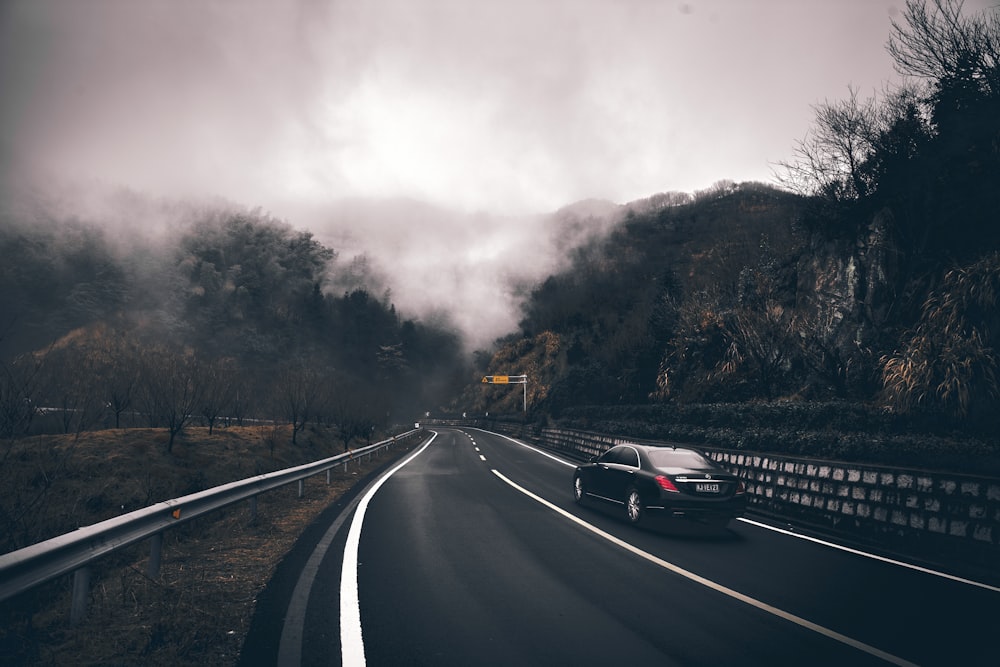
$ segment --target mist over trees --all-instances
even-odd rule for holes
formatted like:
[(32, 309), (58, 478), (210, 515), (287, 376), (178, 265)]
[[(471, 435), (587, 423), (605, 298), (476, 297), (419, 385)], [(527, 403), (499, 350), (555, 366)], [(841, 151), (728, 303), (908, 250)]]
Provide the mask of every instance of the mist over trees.
[[(570, 269), (548, 279), (531, 293), (519, 334), (508, 338), (493, 359), (480, 358), (481, 373), (530, 373), (529, 391), (536, 411), (553, 414), (574, 405), (765, 400), (779, 398), (860, 401), (895, 412), (936, 415), (954, 425), (988, 427), (999, 408), (996, 300), (1000, 241), (1000, 11), (964, 16), (960, 2), (909, 0), (886, 45), (905, 84), (868, 100), (851, 87), (845, 100), (817, 104), (815, 127), (797, 145), (792, 160), (778, 165), (780, 189), (753, 183), (722, 183), (689, 199), (663, 195), (629, 208), (621, 225), (605, 240), (577, 251)], [(460, 402), (477, 410), (515, 412), (517, 397), (471, 386)]]
[(341, 294), (331, 291), (339, 270), (335, 253), (310, 235), (259, 211), (212, 205), (188, 212), (167, 237), (157, 243), (138, 237), (125, 245), (102, 221), (59, 218), (37, 208), (32, 217), (9, 214), (0, 227), (0, 252), (6, 258), (0, 270), (0, 337), (2, 428), (6, 437), (29, 431), (40, 417), (37, 407), (61, 416), (60, 431), (139, 425), (167, 428), (172, 443), (194, 419), (214, 429), (222, 420), (271, 419), (293, 424), (293, 441), (306, 423), (337, 423), (348, 437), (370, 436), (374, 427), (407, 421), (440, 403), (441, 390), (466, 376), (456, 333), (399, 316), (387, 296), (375, 297), (359, 286)]

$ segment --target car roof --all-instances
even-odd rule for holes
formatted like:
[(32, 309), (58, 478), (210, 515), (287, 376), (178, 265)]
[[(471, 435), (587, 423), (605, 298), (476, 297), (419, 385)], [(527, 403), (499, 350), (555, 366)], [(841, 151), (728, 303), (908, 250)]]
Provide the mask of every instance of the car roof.
[(693, 446), (670, 443), (656, 444), (646, 444), (626, 442), (614, 446), (631, 446), (643, 451), (670, 450), (681, 450), (692, 451), (701, 454), (704, 452)]

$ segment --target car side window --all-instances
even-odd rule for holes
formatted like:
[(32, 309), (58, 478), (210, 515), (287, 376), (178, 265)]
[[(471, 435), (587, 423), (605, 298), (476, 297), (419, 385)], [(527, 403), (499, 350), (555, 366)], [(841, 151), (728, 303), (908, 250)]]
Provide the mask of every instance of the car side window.
[(639, 466), (639, 459), (637, 451), (630, 447), (623, 447), (620, 456), (619, 462), (625, 465), (638, 468)]
[(619, 463), (619, 453), (620, 447), (615, 447), (603, 453), (598, 460), (599, 462), (608, 464), (611, 463)]

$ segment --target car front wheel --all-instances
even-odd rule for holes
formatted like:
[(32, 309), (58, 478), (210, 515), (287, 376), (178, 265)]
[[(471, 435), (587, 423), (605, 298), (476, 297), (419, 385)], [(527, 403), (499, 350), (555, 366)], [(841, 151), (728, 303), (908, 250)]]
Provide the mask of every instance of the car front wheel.
[(633, 487), (627, 490), (625, 502), (626, 518), (630, 524), (638, 524), (643, 517), (644, 513), (644, 506), (640, 495), (637, 489)]

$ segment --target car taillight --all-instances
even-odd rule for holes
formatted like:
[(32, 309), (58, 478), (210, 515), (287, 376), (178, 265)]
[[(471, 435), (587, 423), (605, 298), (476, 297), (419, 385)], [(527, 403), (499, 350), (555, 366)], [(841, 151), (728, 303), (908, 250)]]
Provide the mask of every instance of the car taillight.
[(740, 494), (745, 494), (746, 490), (746, 488), (743, 482), (739, 482), (736, 489), (735, 494), (739, 495)]
[(675, 485), (666, 477), (662, 475), (658, 475), (655, 479), (660, 488), (665, 491), (679, 493), (679, 491)]

